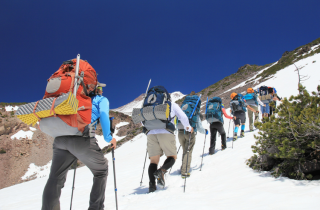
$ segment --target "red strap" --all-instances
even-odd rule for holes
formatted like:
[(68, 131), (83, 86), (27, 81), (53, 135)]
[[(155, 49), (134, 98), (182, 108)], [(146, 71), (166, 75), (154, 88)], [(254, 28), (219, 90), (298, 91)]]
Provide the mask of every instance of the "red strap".
[(52, 105), (50, 111), (50, 116), (52, 112), (53, 112), (53, 113), (56, 118), (56, 114), (54, 110), (54, 105), (57, 98), (55, 98), (52, 103)]
[(37, 114), (35, 112), (37, 106), (39, 102), (38, 100), (35, 105), (33, 110), (33, 114), (37, 117), (39, 121), (41, 120)]

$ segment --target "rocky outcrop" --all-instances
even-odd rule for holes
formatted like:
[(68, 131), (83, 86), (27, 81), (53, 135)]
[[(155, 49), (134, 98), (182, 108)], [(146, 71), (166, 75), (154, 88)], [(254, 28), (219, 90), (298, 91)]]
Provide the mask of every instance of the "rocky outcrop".
[(52, 156), (52, 148), (53, 138), (45, 134), (38, 130), (34, 131), (31, 139), (24, 138), (22, 139), (11, 139), (11, 136), (21, 130), (25, 131), (29, 131), (30, 127), (22, 122), (17, 118), (13, 115), (9, 114), (3, 109), (1, 109), (1, 113), (0, 134), (0, 189), (19, 183), (24, 182), (21, 178), (26, 172), (30, 164), (33, 163), (39, 166), (45, 165), (51, 160)]

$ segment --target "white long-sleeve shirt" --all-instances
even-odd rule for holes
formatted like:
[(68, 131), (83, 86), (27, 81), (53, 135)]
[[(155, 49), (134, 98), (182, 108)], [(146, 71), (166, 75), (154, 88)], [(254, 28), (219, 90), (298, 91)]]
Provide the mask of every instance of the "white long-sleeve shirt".
[[(185, 113), (182, 110), (176, 103), (172, 102), (171, 103), (171, 110), (170, 117), (172, 118), (171, 123), (174, 123), (174, 118), (176, 115), (181, 122), (184, 127), (184, 129), (190, 132), (191, 132), (192, 129), (189, 123), (189, 120)], [(148, 132), (148, 135), (153, 134), (170, 134), (170, 132), (165, 129), (153, 129)], [(187, 128), (188, 126), (188, 130)]]

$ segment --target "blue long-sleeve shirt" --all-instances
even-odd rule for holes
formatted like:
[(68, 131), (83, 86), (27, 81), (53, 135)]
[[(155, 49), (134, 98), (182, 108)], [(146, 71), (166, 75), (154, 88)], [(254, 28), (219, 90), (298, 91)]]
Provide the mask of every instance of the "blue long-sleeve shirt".
[(100, 118), (100, 121), (103, 133), (104, 139), (106, 142), (110, 142), (112, 139), (110, 128), (109, 109), (109, 102), (107, 98), (103, 96), (99, 95), (95, 95), (97, 96), (92, 97), (92, 112), (91, 123), (95, 122), (96, 120)]

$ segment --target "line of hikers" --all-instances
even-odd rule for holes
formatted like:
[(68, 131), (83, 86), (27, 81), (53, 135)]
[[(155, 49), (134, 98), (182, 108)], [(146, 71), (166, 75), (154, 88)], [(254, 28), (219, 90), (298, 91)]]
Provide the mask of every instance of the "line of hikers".
[[(42, 210), (59, 210), (61, 190), (64, 186), (67, 174), (72, 165), (79, 160), (87, 166), (93, 174), (93, 183), (90, 195), (89, 210), (103, 210), (108, 169), (108, 162), (99, 146), (95, 137), (96, 126), (100, 123), (103, 131), (104, 140), (111, 143), (111, 148), (116, 149), (116, 139), (112, 137), (109, 115), (109, 100), (102, 95), (105, 84), (98, 82), (96, 72), (88, 62), (80, 59), (80, 55), (75, 59), (65, 61), (55, 73), (49, 78), (43, 99), (35, 102), (20, 106), (16, 114), (21, 120), (28, 124), (38, 122), (41, 130), (54, 138), (52, 163), (48, 180), (43, 192), (42, 203)], [(168, 92), (163, 86), (155, 86), (149, 89), (149, 85), (141, 108), (133, 109), (132, 118), (133, 123), (142, 123), (144, 132), (147, 136), (147, 151), (150, 161), (148, 169), (149, 181), (149, 192), (153, 192), (157, 189), (156, 180), (158, 185), (164, 187), (165, 183), (164, 174), (176, 163), (177, 153), (175, 131), (178, 130), (178, 137), (183, 151), (181, 168), (180, 170), (182, 178), (186, 178), (190, 176), (189, 172), (192, 159), (192, 153), (196, 139), (196, 133), (199, 132), (207, 135), (208, 131), (202, 127), (200, 110), (201, 106), (201, 97), (194, 94), (185, 97), (181, 107), (172, 101)], [(235, 122), (233, 141), (237, 139), (237, 133), (241, 123), (241, 134), (243, 138), (246, 118), (245, 113), (248, 107), (250, 130), (253, 130), (253, 122), (258, 119), (258, 105), (261, 105), (262, 114), (266, 117), (270, 114), (268, 105), (271, 100), (281, 100), (276, 95), (275, 88), (270, 92), (267, 87), (263, 86), (259, 88), (259, 93), (248, 87), (246, 96), (232, 92), (230, 105), (232, 117), (227, 114), (220, 98), (215, 96), (206, 102), (205, 118), (210, 125), (211, 139), (209, 151), (210, 156), (215, 153), (216, 133), (220, 132), (222, 150), (226, 149), (226, 133), (223, 126), (223, 116)], [(158, 167), (160, 158), (163, 154), (167, 157), (162, 166)]]
[[(155, 86), (147, 92), (142, 108), (134, 109), (132, 116), (133, 122), (137, 123), (142, 122), (144, 132), (147, 136), (147, 149), (150, 162), (148, 171), (149, 177), (149, 192), (153, 192), (157, 189), (156, 185), (165, 187), (165, 180), (164, 175), (174, 164), (177, 158), (177, 151), (174, 132), (176, 126), (178, 133), (178, 138), (183, 151), (181, 168), (180, 169), (181, 177), (186, 178), (190, 176), (190, 167), (192, 159), (192, 153), (196, 139), (196, 133), (199, 132), (206, 135), (206, 130), (202, 127), (200, 110), (201, 104), (200, 96), (193, 94), (186, 96), (180, 108), (176, 103), (170, 101), (170, 95), (163, 86)], [(237, 140), (237, 133), (241, 124), (241, 132), (240, 137), (244, 137), (244, 133), (247, 108), (249, 117), (250, 131), (253, 131), (253, 122), (259, 118), (258, 107), (260, 104), (263, 116), (268, 118), (269, 110), (269, 103), (274, 100), (279, 100), (275, 93), (275, 88), (270, 88), (262, 86), (256, 91), (248, 87), (247, 92), (244, 96), (236, 93), (231, 93), (230, 110), (233, 117), (229, 116), (226, 112), (224, 106), (220, 97), (214, 97), (207, 101), (206, 105), (205, 118), (210, 125), (211, 140), (210, 142), (209, 155), (215, 154), (216, 134), (218, 131), (221, 136), (221, 146), (223, 151), (227, 147), (226, 140), (226, 133), (223, 126), (223, 115), (228, 119), (233, 119), (235, 125), (234, 132), (233, 141)], [(164, 162), (162, 166), (158, 168), (159, 161), (164, 152), (167, 158)], [(162, 107), (163, 115), (160, 115)], [(166, 117), (164, 113), (167, 113)]]

